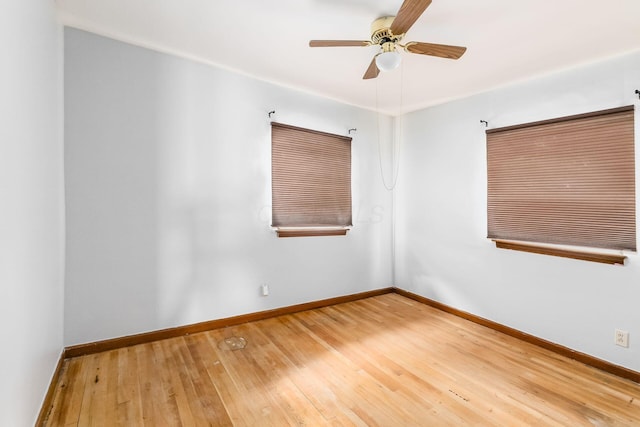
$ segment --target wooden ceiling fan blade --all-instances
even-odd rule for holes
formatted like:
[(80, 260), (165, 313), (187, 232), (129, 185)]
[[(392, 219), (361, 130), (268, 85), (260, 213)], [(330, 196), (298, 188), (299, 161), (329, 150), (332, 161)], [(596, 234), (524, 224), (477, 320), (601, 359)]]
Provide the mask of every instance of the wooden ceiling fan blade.
[(377, 66), (375, 60), (376, 60), (375, 55), (372, 60), (363, 77), (363, 79), (371, 79), (375, 78), (379, 75), (380, 71)]
[(392, 23), (390, 29), (393, 34), (397, 36), (406, 33), (431, 3), (432, 0), (405, 0)]
[(312, 40), (308, 42), (310, 47), (362, 47), (371, 45), (371, 41), (349, 40)]
[(451, 59), (459, 59), (465, 52), (467, 48), (465, 47), (428, 43), (418, 42), (410, 42), (405, 45), (405, 50), (412, 53), (439, 57)]

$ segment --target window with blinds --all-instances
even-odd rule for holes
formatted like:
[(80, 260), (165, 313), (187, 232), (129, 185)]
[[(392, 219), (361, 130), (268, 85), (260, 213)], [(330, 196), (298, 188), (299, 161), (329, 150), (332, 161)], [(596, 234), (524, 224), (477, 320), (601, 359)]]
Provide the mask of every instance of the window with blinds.
[(332, 134), (273, 122), (272, 126), (272, 225), (276, 228), (279, 237), (334, 235), (344, 235), (352, 224), (351, 179), (351, 138)]
[[(488, 202), (488, 237), (495, 240), (500, 248), (503, 240), (537, 243), (636, 251), (635, 197), (634, 106), (608, 110), (503, 128), (487, 130)], [(508, 248), (541, 253), (546, 251), (525, 246)]]

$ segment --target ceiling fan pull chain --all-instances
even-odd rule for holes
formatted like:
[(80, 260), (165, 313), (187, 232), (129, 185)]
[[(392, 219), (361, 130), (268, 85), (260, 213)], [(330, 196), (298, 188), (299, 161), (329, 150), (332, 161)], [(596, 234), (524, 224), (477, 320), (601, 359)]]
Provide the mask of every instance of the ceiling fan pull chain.
[(401, 145), (403, 138), (403, 104), (404, 82), (404, 66), (400, 71), (400, 96), (399, 113), (396, 120), (396, 124), (395, 128), (397, 132), (397, 139), (394, 140), (394, 146), (395, 152), (394, 159), (395, 163), (394, 167), (395, 173), (392, 188), (395, 188), (398, 178), (399, 173), (400, 155)]
[(381, 135), (380, 122), (379, 99), (379, 90), (378, 86), (379, 84), (379, 80), (376, 80), (375, 100), (376, 112), (377, 137), (377, 141), (379, 157), (379, 166), (381, 178), (384, 187), (390, 192), (393, 188), (392, 186), (390, 189), (386, 182), (382, 165)]
[(377, 131), (377, 137), (379, 157), (379, 165), (382, 182), (386, 190), (391, 191), (395, 189), (397, 183), (399, 172), (399, 167), (400, 147), (402, 136), (402, 106), (403, 98), (402, 98), (404, 74), (403, 70), (401, 70), (400, 103), (400, 115), (396, 118), (393, 119), (393, 131), (391, 140), (392, 168), (391, 172), (392, 178), (392, 184), (389, 186), (386, 181), (382, 164), (381, 136), (380, 123), (379, 98), (379, 80), (376, 81), (376, 97)]

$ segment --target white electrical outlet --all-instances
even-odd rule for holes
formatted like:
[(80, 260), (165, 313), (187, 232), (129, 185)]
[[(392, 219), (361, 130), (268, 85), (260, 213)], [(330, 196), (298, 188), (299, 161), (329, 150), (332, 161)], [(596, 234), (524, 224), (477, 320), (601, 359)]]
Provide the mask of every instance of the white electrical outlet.
[(261, 288), (262, 290), (262, 295), (264, 296), (268, 296), (269, 294), (269, 289), (268, 284), (263, 284)]
[(623, 347), (628, 348), (629, 344), (629, 332), (617, 329), (615, 331), (615, 344)]

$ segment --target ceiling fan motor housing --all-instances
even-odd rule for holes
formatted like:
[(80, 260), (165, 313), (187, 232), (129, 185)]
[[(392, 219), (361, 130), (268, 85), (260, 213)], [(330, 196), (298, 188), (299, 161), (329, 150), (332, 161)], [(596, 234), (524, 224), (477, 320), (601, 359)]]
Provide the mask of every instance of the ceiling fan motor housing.
[(403, 34), (397, 35), (392, 34), (390, 30), (391, 25), (395, 18), (395, 16), (388, 16), (377, 19), (373, 22), (371, 26), (371, 39), (372, 43), (378, 45), (382, 45), (389, 42), (395, 43), (401, 40)]

